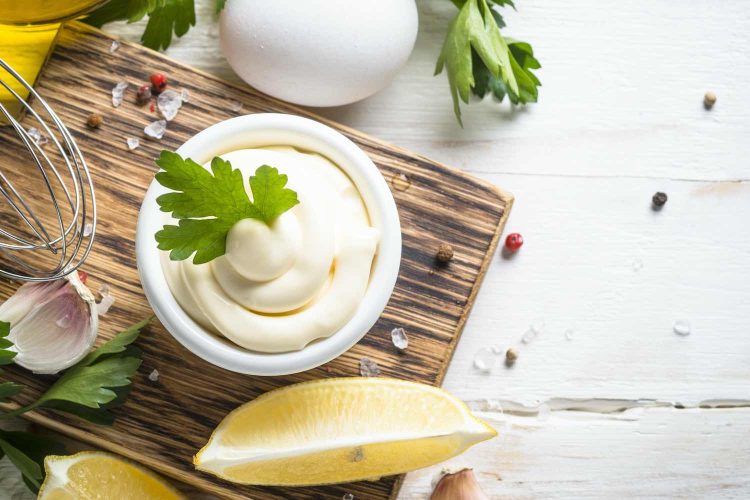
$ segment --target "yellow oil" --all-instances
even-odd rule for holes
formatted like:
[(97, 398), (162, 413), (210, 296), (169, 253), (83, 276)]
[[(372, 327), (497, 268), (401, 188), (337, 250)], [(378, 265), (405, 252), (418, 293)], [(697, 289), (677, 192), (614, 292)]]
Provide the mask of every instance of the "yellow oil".
[[(32, 86), (35, 82), (54, 45), (60, 25), (64, 21), (78, 16), (105, 2), (107, 0), (0, 0), (0, 58), (12, 67)], [(8, 109), (11, 114), (18, 115), (22, 106), (5, 87), (0, 85), (0, 103)], [(6, 83), (25, 100), (28, 96), (28, 91), (4, 70), (0, 68), (0, 79)]]

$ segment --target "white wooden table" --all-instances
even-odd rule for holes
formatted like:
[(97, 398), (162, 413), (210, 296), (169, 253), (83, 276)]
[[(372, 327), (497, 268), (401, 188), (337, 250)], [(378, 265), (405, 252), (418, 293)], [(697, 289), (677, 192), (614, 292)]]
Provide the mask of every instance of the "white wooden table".
[[(517, 0), (518, 12), (506, 9), (507, 34), (530, 41), (542, 62), (540, 103), (519, 109), (478, 101), (465, 109), (463, 130), (455, 123), (445, 76), (432, 77), (434, 63), (454, 8), (448, 0), (420, 0), (420, 34), (411, 61), (388, 89), (359, 104), (319, 112), (343, 123), (490, 180), (517, 196), (506, 230), (522, 232), (527, 243), (513, 260), (497, 257), (488, 274), (448, 374), (444, 388), (465, 400), (502, 433), (444, 465), (474, 467), (484, 489), (494, 498), (750, 497), (750, 148), (750, 98), (745, 89), (750, 79), (750, 4), (742, 0), (711, 1)], [(238, 80), (221, 56), (211, 11), (214, 0), (198, 0), (198, 26), (166, 52), (169, 56), (229, 79)], [(490, 374), (480, 373), (471, 364), (480, 347), (518, 348), (520, 358), (511, 370), (499, 363)], [(400, 498), (426, 499), (439, 466), (409, 474)], [(108, 31), (136, 41), (143, 24), (108, 26)], [(520, 341), (530, 324), (540, 318), (545, 330), (527, 345)], [(666, 191), (670, 199), (661, 212), (652, 211), (649, 204), (654, 191)], [(702, 98), (707, 89), (716, 92), (719, 101), (711, 112), (703, 109)], [(691, 335), (681, 337), (672, 331), (676, 319), (690, 322)]]

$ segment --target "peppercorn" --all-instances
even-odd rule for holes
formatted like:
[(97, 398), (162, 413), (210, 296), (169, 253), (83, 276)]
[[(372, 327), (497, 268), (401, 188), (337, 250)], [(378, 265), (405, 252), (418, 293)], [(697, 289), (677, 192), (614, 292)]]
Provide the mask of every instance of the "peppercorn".
[(438, 248), (438, 250), (435, 257), (438, 262), (445, 264), (449, 262), (453, 258), (454, 254), (453, 249), (451, 245), (445, 243), (441, 243)]
[(514, 365), (518, 357), (518, 353), (515, 349), (511, 348), (509, 348), (506, 352), (505, 362), (506, 366), (510, 367)]
[(505, 246), (509, 251), (514, 252), (521, 248), (524, 242), (522, 235), (519, 233), (510, 233), (506, 238), (505, 242)]
[(91, 113), (87, 119), (86, 124), (89, 128), (94, 129), (99, 128), (103, 122), (103, 118), (100, 114), (96, 113)]
[(668, 198), (667, 194), (663, 192), (656, 192), (652, 197), (652, 204), (654, 209), (657, 210), (661, 209), (665, 204), (667, 202)]
[(162, 73), (154, 73), (149, 76), (153, 89), (154, 93), (158, 94), (162, 92), (166, 88), (168, 81), (166, 76)]
[(708, 110), (712, 108), (716, 102), (717, 101), (717, 97), (715, 93), (711, 91), (709, 91), (705, 93), (704, 98), (704, 107)]
[(149, 85), (143, 85), (138, 88), (136, 95), (136, 103), (139, 105), (144, 105), (152, 98), (152, 93), (151, 89)]

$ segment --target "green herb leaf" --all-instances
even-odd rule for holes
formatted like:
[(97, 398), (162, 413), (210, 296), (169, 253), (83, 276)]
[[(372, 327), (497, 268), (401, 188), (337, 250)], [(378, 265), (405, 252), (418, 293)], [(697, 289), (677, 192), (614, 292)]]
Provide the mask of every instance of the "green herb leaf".
[(0, 366), (12, 363), (17, 353), (8, 349), (13, 346), (11, 341), (7, 339), (10, 331), (10, 323), (2, 321), (0, 321)]
[(141, 38), (142, 43), (147, 47), (156, 50), (160, 50), (168, 48), (171, 43), (173, 32), (176, 36), (181, 37), (189, 31), (190, 27), (195, 25), (196, 21), (195, 13), (194, 0), (163, 0), (163, 5), (157, 7), (149, 13), (149, 19), (145, 30)]
[(155, 236), (159, 250), (170, 250), (170, 260), (185, 260), (194, 255), (193, 263), (200, 264), (206, 263), (224, 254), (226, 250), (226, 237), (233, 225), (240, 220), (250, 218), (261, 220), (268, 223), (298, 203), (297, 193), (285, 187), (288, 180), (286, 175), (280, 174), (277, 169), (266, 165), (259, 167), (249, 181), (254, 200), (251, 202), (246, 191), (241, 172), (233, 168), (229, 162), (217, 157), (212, 160), (210, 172), (190, 159), (183, 159), (176, 153), (163, 151), (156, 163), (164, 170), (156, 174), (156, 180), (165, 187), (175, 191), (160, 196), (156, 199), (162, 211), (171, 212), (173, 217), (179, 220), (177, 225), (165, 225)]
[(173, 217), (177, 219), (212, 217), (220, 219), (237, 220), (257, 215), (245, 189), (241, 172), (232, 168), (230, 163), (217, 157), (211, 162), (211, 172), (190, 159), (183, 159), (176, 153), (163, 150), (155, 163), (163, 170), (156, 174), (156, 180), (164, 187), (177, 191), (159, 196), (157, 200), (161, 210), (165, 212), (172, 212)]
[(462, 124), (460, 105), (460, 100), (468, 104), (470, 91), (482, 97), (491, 91), (497, 99), (502, 100), (507, 94), (514, 105), (537, 101), (539, 81), (529, 70), (540, 68), (539, 62), (534, 58), (530, 45), (524, 42), (507, 41), (501, 34), (499, 28), (504, 25), (503, 19), (491, 6), (514, 5), (510, 0), (453, 0), (460, 10), (450, 27), (437, 64), (435, 74), (440, 74), (445, 67), (447, 72), (457, 120)]
[(35, 401), (29, 405), (7, 413), (1, 417), (15, 416), (39, 407), (46, 407), (73, 414), (95, 423), (105, 424), (112, 423), (113, 417), (108, 410), (123, 403), (133, 376), (141, 363), (140, 352), (131, 345), (137, 339), (140, 330), (153, 318), (149, 318), (130, 327), (96, 349), (75, 365), (67, 370), (52, 386)]
[(164, 0), (111, 0), (87, 15), (83, 20), (86, 23), (99, 28), (108, 23), (119, 20), (126, 20), (130, 23), (136, 22), (163, 4)]
[(23, 390), (23, 386), (9, 381), (7, 382), (0, 383), (0, 400), (17, 395)]
[(288, 178), (286, 174), (279, 174), (278, 169), (267, 165), (263, 165), (256, 170), (255, 175), (250, 177), (249, 183), (253, 194), (253, 204), (256, 208), (259, 214), (259, 218), (268, 224), (280, 215), (294, 206), (299, 203), (296, 192), (290, 189), (285, 188)]
[(100, 28), (111, 21), (126, 20), (130, 23), (138, 21), (148, 14), (149, 19), (141, 39), (142, 43), (147, 47), (157, 50), (166, 49), (171, 43), (173, 33), (179, 37), (184, 35), (196, 22), (194, 0), (111, 0), (86, 16), (83, 21), (89, 24)]
[(36, 493), (44, 478), (44, 471), (43, 462), (45, 457), (50, 454), (65, 454), (65, 448), (61, 443), (48, 437), (36, 435), (26, 432), (13, 432), (0, 430), (0, 449), (19, 470), (22, 474), (26, 484)]
[[(122, 353), (129, 349), (133, 349), (131, 344), (138, 338), (140, 331), (148, 325), (154, 319), (153, 315), (130, 326), (96, 349), (91, 352), (78, 363), (78, 365), (90, 365), (99, 360), (110, 355)], [(130, 351), (129, 355), (136, 355)]]
[(227, 0), (216, 0), (215, 5), (215, 15), (219, 15), (224, 8)]

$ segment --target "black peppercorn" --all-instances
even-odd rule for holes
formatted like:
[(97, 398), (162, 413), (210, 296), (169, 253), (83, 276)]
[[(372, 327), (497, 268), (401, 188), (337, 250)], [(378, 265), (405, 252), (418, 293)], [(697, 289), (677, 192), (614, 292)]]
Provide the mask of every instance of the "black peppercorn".
[(139, 105), (143, 105), (147, 103), (151, 98), (152, 94), (151, 88), (147, 85), (143, 85), (138, 88), (136, 96), (136, 103)]
[(654, 209), (660, 209), (664, 206), (668, 199), (667, 193), (662, 192), (656, 192), (652, 198), (652, 204)]

